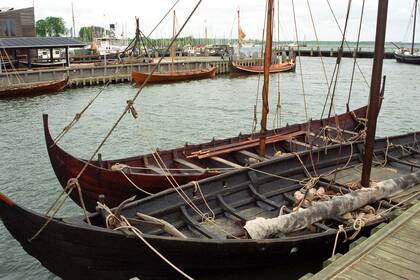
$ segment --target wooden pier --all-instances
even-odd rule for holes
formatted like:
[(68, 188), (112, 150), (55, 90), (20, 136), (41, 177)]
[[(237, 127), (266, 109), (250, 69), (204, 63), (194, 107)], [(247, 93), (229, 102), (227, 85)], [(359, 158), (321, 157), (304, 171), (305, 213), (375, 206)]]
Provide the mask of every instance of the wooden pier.
[(361, 238), (351, 245), (349, 252), (341, 256), (338, 254), (325, 262), (327, 266), (322, 270), (314, 275), (309, 274), (302, 277), (301, 280), (347, 279), (367, 280), (365, 279), (420, 279), (420, 202), (418, 202), (388, 224), (382, 224), (375, 229), (373, 234), (368, 238)]
[[(339, 48), (330, 48), (304, 47), (300, 47), (299, 50), (300, 56), (304, 56), (317, 57), (321, 56), (324, 57), (337, 57), (339, 52)], [(356, 56), (359, 58), (373, 58), (374, 55), (373, 48), (363, 48), (359, 47), (358, 49), (354, 48), (355, 49), (344, 48), (343, 50), (342, 57), (351, 58)], [(292, 52), (298, 52), (297, 47), (289, 47), (285, 48), (280, 48), (279, 52), (284, 52), (289, 55)], [(389, 49), (385, 51), (384, 56), (385, 59), (394, 59), (394, 51)]]
[[(25, 81), (27, 83), (62, 79), (69, 76), (69, 87), (77, 87), (103, 84), (109, 82), (114, 83), (131, 82), (131, 72), (135, 71), (150, 72), (155, 64), (139, 63), (137, 64), (90, 65), (74, 66), (67, 68), (39, 69), (35, 70), (23, 71), (15, 73), (0, 73), (0, 84), (8, 84), (9, 79), (13, 83), (18, 83), (18, 79)], [(229, 60), (216, 57), (201, 58), (191, 57), (175, 62), (175, 68), (178, 70), (184, 70), (208, 67), (213, 66), (217, 67), (217, 74), (225, 74), (229, 72)], [(250, 66), (262, 64), (262, 60), (258, 58), (250, 58), (238, 61), (234, 61), (242, 65)], [(164, 62), (158, 67), (158, 71), (169, 71), (171, 66), (170, 62)]]

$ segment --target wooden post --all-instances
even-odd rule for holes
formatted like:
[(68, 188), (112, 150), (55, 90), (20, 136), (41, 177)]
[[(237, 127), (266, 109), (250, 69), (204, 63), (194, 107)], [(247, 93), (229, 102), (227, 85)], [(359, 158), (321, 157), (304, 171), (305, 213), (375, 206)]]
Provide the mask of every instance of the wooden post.
[(272, 41), (272, 20), (273, 0), (267, 0), (267, 12), (266, 35), (266, 42), (264, 58), (264, 79), (262, 99), (262, 110), (261, 127), (259, 139), (259, 156), (264, 158), (265, 154), (266, 130), (267, 123), (268, 105), (269, 77), (269, 68), (271, 63)]
[(379, 110), (380, 96), (381, 88), (382, 70), (384, 54), (384, 50), (386, 27), (388, 4), (388, 0), (378, 0), (378, 5), (377, 22), (375, 44), (374, 56), (371, 83), (368, 112), (367, 132), (363, 162), (363, 168), (362, 172), (361, 185), (365, 187), (369, 187), (374, 144), (376, 130), (377, 118)]
[(53, 63), (54, 61), (53, 52), (53, 48), (48, 49), (50, 50), (50, 62)]
[(69, 51), (69, 47), (67, 47), (69, 46), (65, 47), (65, 52), (66, 66), (68, 67), (70, 66)]
[(32, 67), (32, 49), (28, 49), (28, 57), (27, 55), (28, 63), (28, 69), (31, 69)]

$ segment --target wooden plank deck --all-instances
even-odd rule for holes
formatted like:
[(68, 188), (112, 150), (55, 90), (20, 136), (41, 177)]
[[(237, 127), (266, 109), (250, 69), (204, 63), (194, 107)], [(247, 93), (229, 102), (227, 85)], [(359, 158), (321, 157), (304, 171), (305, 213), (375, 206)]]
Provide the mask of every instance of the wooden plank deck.
[(417, 203), (391, 222), (383, 226), (374, 234), (353, 248), (346, 254), (340, 257), (318, 273), (312, 276), (306, 275), (302, 279), (318, 280), (331, 279), (355, 279), (359, 280), (372, 279), (420, 279), (420, 202)]

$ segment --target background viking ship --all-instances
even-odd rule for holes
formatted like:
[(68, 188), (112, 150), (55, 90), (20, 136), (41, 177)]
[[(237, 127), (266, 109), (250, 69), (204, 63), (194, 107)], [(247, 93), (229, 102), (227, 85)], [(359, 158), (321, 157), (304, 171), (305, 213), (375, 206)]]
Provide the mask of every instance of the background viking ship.
[[(161, 191), (171, 186), (171, 181), (166, 178), (170, 174), (178, 184), (182, 184), (212, 176), (255, 163), (268, 160), (281, 155), (301, 151), (313, 147), (317, 147), (361, 137), (360, 133), (364, 130), (364, 125), (359, 122), (366, 117), (366, 106), (357, 110), (343, 114), (333, 118), (292, 125), (283, 128), (267, 131), (267, 153), (263, 158), (258, 155), (259, 135), (246, 134), (231, 138), (223, 139), (195, 145), (190, 145), (165, 151), (160, 151), (154, 154), (139, 155), (122, 159), (104, 160), (100, 154), (98, 160), (92, 161), (80, 177), (79, 181), (86, 207), (90, 211), (94, 211), (99, 194), (104, 194), (108, 205), (112, 207), (116, 206), (124, 200), (134, 195), (141, 197)], [(58, 179), (63, 188), (67, 186), (69, 179), (76, 177), (87, 160), (74, 157), (55, 144), (48, 127), (48, 116), (44, 114), (44, 130), (47, 148), (51, 164)], [(80, 197), (76, 192), (69, 195), (77, 204), (81, 205)], [(337, 134), (343, 135), (342, 140), (338, 140)], [(157, 157), (161, 159), (166, 168), (162, 169), (162, 164)], [(337, 130), (335, 120), (339, 121)], [(325, 132), (324, 136), (318, 135)]]
[(42, 94), (50, 93), (54, 93), (58, 92), (62, 90), (67, 86), (68, 82), (68, 76), (66, 79), (58, 81), (53, 81), (33, 83), (29, 83), (15, 84), (10, 86), (0, 87), (0, 98), (9, 98), (23, 96), (32, 96)]
[[(185, 81), (199, 79), (214, 78), (216, 73), (216, 67), (201, 68), (197, 69), (181, 70), (177, 70), (174, 62), (175, 52), (175, 43), (173, 43), (171, 47), (171, 67), (170, 71), (166, 72), (158, 73), (154, 73), (150, 75), (150, 73), (145, 73), (136, 71), (132, 71), (131, 76), (133, 81), (140, 85), (144, 83), (147, 78), (149, 83), (161, 83), (172, 82)], [(175, 38), (176, 32), (175, 24), (176, 20), (176, 15), (174, 10), (173, 15), (173, 35)]]

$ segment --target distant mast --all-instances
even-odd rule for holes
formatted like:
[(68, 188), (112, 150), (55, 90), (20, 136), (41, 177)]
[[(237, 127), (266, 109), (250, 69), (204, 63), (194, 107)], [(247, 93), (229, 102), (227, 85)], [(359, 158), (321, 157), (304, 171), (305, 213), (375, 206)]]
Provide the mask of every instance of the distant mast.
[(237, 54), (237, 59), (241, 58), (240, 57), (240, 47), (241, 35), (240, 18), (240, 11), (239, 6), (237, 11), (238, 25), (238, 37)]
[[(171, 47), (171, 55), (172, 71), (176, 70), (175, 69), (174, 63), (175, 49), (175, 43), (174, 41)], [(176, 13), (174, 9), (173, 16), (173, 37), (171, 38), (174, 38), (176, 34), (176, 30), (175, 26), (176, 20)]]
[(264, 80), (262, 98), (262, 109), (261, 128), (259, 138), (259, 155), (262, 159), (265, 155), (266, 147), (266, 129), (267, 125), (268, 103), (269, 81), (269, 74), (270, 74), (269, 70), (271, 62), (272, 44), (272, 18), (273, 4), (273, 0), (268, 0), (267, 5), (267, 11), (266, 34), (266, 42), (264, 56)]
[(411, 55), (415, 54), (414, 53), (414, 44), (415, 38), (416, 24), (416, 20), (418, 4), (418, 0), (415, 0), (414, 14), (413, 31), (412, 40)]
[(208, 39), (207, 28), (207, 24), (205, 19), (205, 40), (204, 44), (207, 45)]
[(74, 12), (73, 6), (73, 2), (71, 3), (72, 11), (72, 21), (73, 27), (72, 25), (73, 31), (72, 29), (73, 33), (72, 31), (72, 37), (76, 37), (75, 23)]

